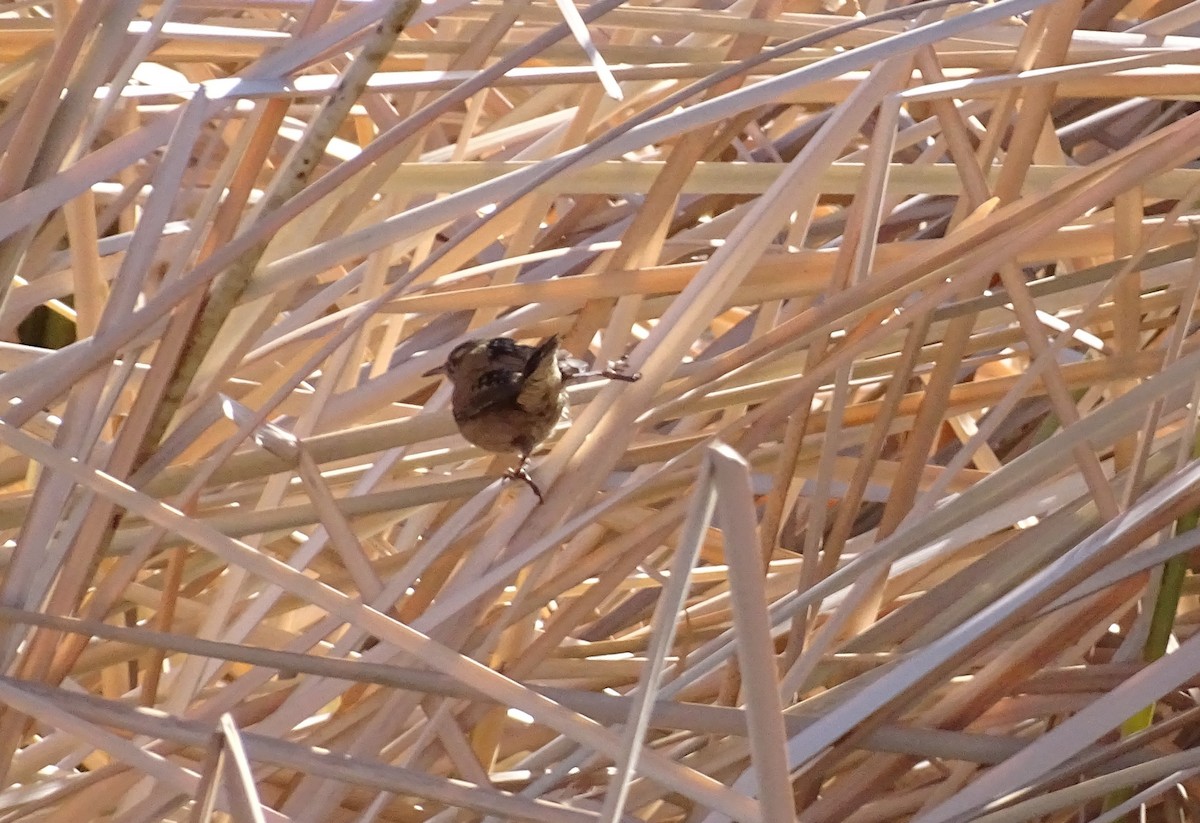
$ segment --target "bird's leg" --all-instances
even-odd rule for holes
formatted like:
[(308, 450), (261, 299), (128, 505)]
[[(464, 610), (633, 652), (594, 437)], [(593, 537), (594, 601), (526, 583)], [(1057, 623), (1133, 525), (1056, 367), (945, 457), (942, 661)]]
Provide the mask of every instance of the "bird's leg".
[(600, 372), (601, 376), (611, 380), (616, 380), (626, 382), (635, 382), (641, 379), (641, 373), (628, 371), (628, 365), (623, 359), (611, 364)]
[(533, 479), (526, 468), (529, 458), (527, 454), (522, 454), (520, 464), (515, 468), (510, 470), (506, 476), (511, 479), (518, 479), (526, 483), (534, 493), (538, 500), (539, 504), (544, 503), (544, 497), (538, 485)]
[(637, 382), (641, 377), (641, 372), (630, 372), (626, 358), (622, 357), (621, 359), (611, 362), (603, 369), (584, 372), (568, 376), (566, 379), (572, 382), (597, 378), (602, 378), (627, 382)]

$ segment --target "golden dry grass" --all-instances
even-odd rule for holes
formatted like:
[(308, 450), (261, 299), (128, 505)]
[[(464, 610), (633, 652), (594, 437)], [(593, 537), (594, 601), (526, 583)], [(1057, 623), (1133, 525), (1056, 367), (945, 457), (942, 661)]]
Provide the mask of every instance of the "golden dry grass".
[[(762, 2), (451, 0), (429, 2), (59, 0), (0, 4), (0, 542), (0, 821), (711, 821), (835, 823), (1200, 820), (1199, 592), (1189, 564), (1197, 549), (1197, 198), (1200, 193), (1200, 4), (1061, 0), (926, 0), (906, 6)], [(573, 389), (573, 418), (534, 461), (545, 505), (455, 433), (445, 386), (421, 375), (466, 336), (552, 334), (597, 361), (628, 355), (642, 381)], [(44, 305), (75, 340), (60, 348), (17, 327)]]

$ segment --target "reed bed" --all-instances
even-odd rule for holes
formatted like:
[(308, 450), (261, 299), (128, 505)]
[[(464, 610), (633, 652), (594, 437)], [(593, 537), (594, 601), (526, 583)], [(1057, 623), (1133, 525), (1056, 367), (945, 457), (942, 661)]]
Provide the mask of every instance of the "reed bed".
[[(444, 0), (58, 1), (0, 3), (0, 821), (711, 821), (831, 823), (1200, 820), (1200, 587), (1192, 570), (1197, 553), (1200, 241), (1200, 4), (1091, 0), (865, 2)], [(424, 375), (466, 337), (552, 335), (588, 361), (628, 360), (642, 380), (573, 386), (572, 413), (532, 462), (546, 502), (502, 476), (513, 461), (476, 450), (456, 433), (445, 382)]]

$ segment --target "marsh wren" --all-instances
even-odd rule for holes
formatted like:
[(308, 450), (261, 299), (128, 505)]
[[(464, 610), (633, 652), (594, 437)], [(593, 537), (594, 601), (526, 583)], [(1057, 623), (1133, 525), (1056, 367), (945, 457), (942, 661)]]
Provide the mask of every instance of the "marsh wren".
[(598, 371), (588, 371), (586, 364), (561, 349), (557, 335), (551, 335), (536, 346), (523, 345), (507, 337), (467, 340), (454, 348), (443, 365), (426, 372), (426, 376), (445, 374), (453, 385), (451, 401), (453, 416), (463, 437), (474, 445), (491, 452), (517, 454), (521, 461), (507, 476), (527, 482), (541, 503), (544, 496), (526, 469), (531, 454), (538, 445), (547, 438), (567, 410), (568, 398), (566, 387), (570, 382), (598, 377), (631, 382), (638, 380), (641, 374), (625, 372), (619, 363)]

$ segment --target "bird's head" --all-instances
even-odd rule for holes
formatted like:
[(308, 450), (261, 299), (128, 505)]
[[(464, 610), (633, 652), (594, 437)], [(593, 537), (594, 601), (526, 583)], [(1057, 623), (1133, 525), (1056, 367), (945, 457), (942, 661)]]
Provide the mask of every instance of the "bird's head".
[(473, 374), (486, 368), (490, 358), (488, 347), (489, 341), (480, 339), (470, 339), (461, 343), (451, 350), (445, 362), (441, 365), (426, 372), (424, 376), (433, 376), (441, 374), (445, 374), (451, 381), (455, 381), (456, 377), (469, 373)]

